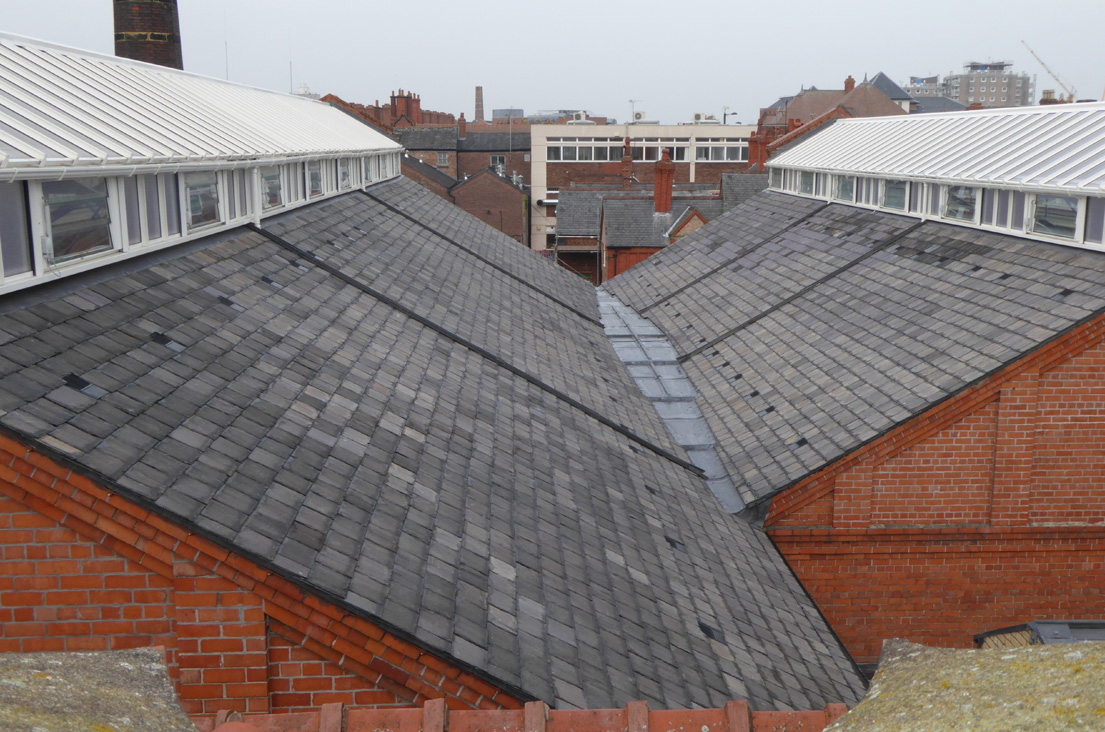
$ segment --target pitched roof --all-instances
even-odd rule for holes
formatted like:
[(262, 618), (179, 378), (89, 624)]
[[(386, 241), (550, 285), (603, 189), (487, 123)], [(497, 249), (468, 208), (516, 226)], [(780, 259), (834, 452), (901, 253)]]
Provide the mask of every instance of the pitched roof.
[(431, 151), (456, 151), (458, 144), (459, 127), (454, 126), (449, 127), (408, 127), (397, 130), (400, 142), (405, 149), (412, 151), (426, 150)]
[(0, 35), (0, 75), (14, 86), (0, 107), (0, 167), (28, 176), (42, 175), (42, 168), (124, 168), (132, 174), (135, 167), (158, 166), (158, 170), (173, 170), (175, 165), (201, 163), (210, 168), (243, 160), (284, 159), (315, 155), (397, 149), (396, 143), (364, 124), (323, 102), (198, 76), (171, 69), (61, 47), (12, 36)]
[(664, 247), (667, 243), (666, 233), (686, 206), (672, 201), (672, 212), (664, 214), (655, 213), (655, 202), (651, 198), (646, 200), (630, 200), (608, 199), (603, 202), (603, 237), (606, 247), (614, 249), (632, 247)]
[(966, 109), (966, 105), (945, 96), (940, 96), (932, 97), (924, 95), (918, 95), (913, 101), (917, 106), (914, 110), (911, 106), (911, 114), (929, 114), (934, 113), (963, 111)]
[(531, 138), (529, 132), (517, 131), (473, 132), (469, 129), (465, 137), (456, 141), (457, 150), (463, 152), (490, 152), (529, 151), (531, 147)]
[(891, 177), (1010, 186), (1043, 190), (1054, 190), (1082, 194), (1105, 191), (1105, 103), (1075, 104), (902, 116), (890, 118), (842, 120), (803, 144), (774, 157), (768, 165)]
[(747, 504), (765, 499), (1105, 309), (1105, 254), (768, 192), (767, 191), (606, 284), (607, 288), (665, 332), (699, 394), (705, 415), (722, 447), (722, 459)]
[(895, 82), (882, 72), (878, 72), (870, 81), (871, 84), (890, 99), (896, 101), (905, 101), (913, 98)]
[(603, 192), (565, 189), (559, 192), (556, 214), (557, 236), (599, 237), (602, 212)]
[(590, 286), (414, 184), (401, 178), (263, 221), (264, 232), (241, 229), (0, 300), (0, 422), (7, 433), (49, 454), (64, 454), (84, 474), (320, 595), (490, 679), (498, 686), (567, 707), (611, 707), (642, 698), (667, 706), (711, 706), (746, 696), (756, 708), (809, 708), (857, 698), (862, 682), (825, 622), (762, 531), (723, 512), (615, 355), (596, 319), (599, 309)]
[(869, 82), (865, 81), (857, 85), (853, 90), (842, 97), (836, 106), (846, 109), (853, 117), (876, 117), (900, 115), (904, 115), (908, 112), (893, 101), (884, 93)]
[(403, 165), (408, 166), (419, 174), (424, 176), (448, 189), (457, 184), (458, 180), (437, 168), (422, 161), (408, 152), (403, 157), (402, 161)]

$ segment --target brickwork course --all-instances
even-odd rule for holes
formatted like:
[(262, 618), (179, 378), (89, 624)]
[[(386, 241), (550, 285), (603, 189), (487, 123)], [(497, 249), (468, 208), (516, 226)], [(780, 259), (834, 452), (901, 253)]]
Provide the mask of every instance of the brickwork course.
[(7, 585), (0, 594), (2, 642), (15, 651), (163, 645), (188, 712), (305, 710), (320, 705), (387, 706), (441, 699), (451, 708), (512, 709), (538, 699), (562, 709), (618, 707), (639, 699), (666, 708), (715, 707), (743, 698), (757, 710), (812, 709), (859, 700), (864, 684), (854, 665), (763, 531), (719, 511), (705, 482), (626, 372), (603, 333), (593, 290), (577, 278), (410, 181), (397, 179), (295, 210), (270, 220), (107, 272), (92, 272), (0, 301), (0, 486)]
[(946, 646), (970, 647), (976, 634), (1040, 618), (1099, 617), (1105, 596), (1101, 576), (1105, 555), (1101, 406), (1105, 401), (1101, 364), (1105, 326), (1105, 254), (766, 192), (616, 278), (606, 287), (665, 332), (696, 389), (730, 475), (737, 482), (751, 515), (764, 517), (768, 532), (858, 662), (875, 662), (883, 639), (898, 637)]
[(120, 57), (127, 58), (177, 69), (183, 69), (181, 42), (177, 4), (176, 0), (113, 0), (115, 54)]

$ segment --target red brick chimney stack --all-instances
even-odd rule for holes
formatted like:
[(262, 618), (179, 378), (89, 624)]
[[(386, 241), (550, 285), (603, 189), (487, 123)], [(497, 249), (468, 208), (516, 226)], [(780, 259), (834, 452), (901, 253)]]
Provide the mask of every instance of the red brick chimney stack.
[(623, 190), (630, 190), (632, 187), (632, 156), (630, 142), (628, 135), (625, 139), (623, 156), (621, 162), (622, 186)]
[(669, 150), (664, 148), (661, 160), (656, 163), (654, 177), (654, 190), (655, 212), (659, 214), (669, 214), (671, 209), (674, 174), (674, 164), (670, 161)]
[(466, 139), (466, 120), (463, 112), (461, 112), (458, 122), (458, 135), (459, 139)]
[(113, 0), (115, 54), (121, 57), (183, 70), (177, 0)]
[(844, 91), (847, 93), (853, 91), (855, 87), (855, 79), (850, 75), (845, 79), (844, 86)]
[(475, 86), (475, 112), (474, 121), (478, 123), (483, 122), (485, 118), (484, 109), (483, 89), (482, 86)]

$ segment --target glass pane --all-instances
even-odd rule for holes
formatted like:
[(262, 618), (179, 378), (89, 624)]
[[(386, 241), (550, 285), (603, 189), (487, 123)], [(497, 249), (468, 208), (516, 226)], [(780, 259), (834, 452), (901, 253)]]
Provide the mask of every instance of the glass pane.
[(141, 182), (144, 194), (146, 221), (149, 240), (155, 240), (161, 238), (162, 234), (161, 227), (161, 220), (160, 199), (157, 182), (157, 177), (153, 175), (141, 176)]
[(1015, 229), (1023, 229), (1024, 223), (1025, 194), (1021, 192), (1013, 192), (1012, 211), (1012, 216), (1011, 227)]
[(247, 216), (251, 208), (251, 197), (250, 193), (252, 185), (252, 177), (248, 171), (241, 171), (241, 176), (239, 188), (239, 212), (241, 216)]
[(25, 185), (21, 182), (0, 183), (0, 255), (3, 265), (3, 275), (7, 277), (31, 271), (32, 258), (28, 226)]
[(814, 174), (809, 171), (801, 171), (800, 176), (800, 185), (799, 189), (802, 194), (813, 195)]
[(563, 147), (562, 150), (562, 159), (566, 161), (575, 161), (577, 158), (577, 149), (574, 147)]
[(236, 187), (238, 183), (238, 171), (228, 171), (226, 175), (227, 189), (227, 208), (228, 220), (234, 220), (237, 216), (236, 208), (238, 199)]
[[(308, 164), (308, 192), (309, 197), (315, 197), (322, 194), (322, 177), (320, 162), (316, 161)], [(448, 163), (441, 163), (439, 159), (439, 165)], [(439, 153), (439, 158), (442, 156)]]
[(774, 169), (770, 169), (769, 177), (770, 179), (770, 186), (777, 189), (781, 187), (782, 179), (781, 170), (772, 168)]
[(708, 147), (696, 147), (696, 160), (700, 161), (704, 161), (709, 160), (710, 150)]
[(584, 147), (579, 147), (577, 153), (578, 151), (578, 160), (583, 161), (588, 161), (592, 160), (593, 155), (592, 154), (593, 148), (589, 146)]
[(837, 200), (850, 201), (854, 200), (854, 194), (855, 178), (848, 176), (836, 176), (834, 183), (833, 197)]
[(676, 147), (674, 150), (674, 156), (672, 159), (675, 161), (686, 161), (687, 147)]
[(1069, 239), (1075, 239), (1078, 209), (1078, 200), (1072, 197), (1052, 195), (1037, 195), (1035, 201), (1035, 207), (1032, 225), (1033, 232)]
[(928, 192), (929, 210), (930, 215), (937, 216), (940, 212), (941, 197), (942, 191), (941, 186), (937, 184), (926, 184)]
[(138, 180), (136, 176), (130, 176), (122, 179), (124, 194), (124, 202), (128, 244), (138, 244), (141, 240), (141, 214), (139, 200)]
[(1004, 228), (1008, 228), (1008, 222), (1010, 195), (1009, 191), (1002, 190), (998, 192), (997, 203), (997, 207), (995, 219), (995, 225)]
[(909, 209), (911, 213), (921, 213), (923, 209), (922, 198), (924, 187), (924, 185), (920, 183), (914, 183), (910, 190), (910, 207)]
[(262, 190), (262, 199), (263, 209), (267, 210), (276, 207), (281, 206), (283, 202), (282, 197), (281, 178), (279, 168), (272, 166), (271, 167), (261, 168)]
[(549, 147), (547, 151), (547, 159), (550, 161), (561, 161), (561, 147)]
[(897, 181), (887, 180), (884, 186), (883, 206), (890, 209), (901, 210), (905, 210), (907, 185), (906, 181)]
[[(1103, 243), (1103, 236), (1105, 236), (1105, 199), (1097, 198), (1091, 198), (1087, 200), (1087, 216), (1085, 230), (1085, 241), (1095, 243)], [(7, 263), (5, 249), (5, 269)]]
[(609, 148), (605, 147), (596, 147), (594, 150), (594, 159), (596, 160), (603, 161), (608, 160), (608, 156)]
[(162, 174), (160, 177), (163, 182), (167, 219), (168, 235), (179, 235), (181, 232), (181, 218), (179, 208), (179, 189), (177, 176), (174, 174)]
[(339, 161), (338, 176), (339, 188), (343, 190), (350, 188), (352, 184), (352, 170), (351, 161), (348, 159), (342, 159)]
[(213, 172), (202, 173), (188, 173), (183, 176), (185, 189), (189, 231), (219, 222), (217, 175)]
[(992, 225), (993, 221), (993, 212), (994, 214), (996, 192), (990, 189), (983, 189), (981, 194), (982, 196), (982, 207), (980, 224), (985, 225)]
[(111, 248), (106, 180), (102, 178), (43, 182), (42, 190), (49, 213), (53, 261), (58, 262)]
[(974, 218), (977, 192), (975, 188), (967, 186), (947, 186), (947, 199), (945, 209), (945, 216), (951, 219), (972, 221)]

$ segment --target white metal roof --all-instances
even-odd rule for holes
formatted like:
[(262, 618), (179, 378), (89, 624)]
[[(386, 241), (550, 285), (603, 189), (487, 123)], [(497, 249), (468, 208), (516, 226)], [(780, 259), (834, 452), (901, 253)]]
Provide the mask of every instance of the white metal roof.
[(1105, 103), (1094, 103), (874, 118), (842, 120), (771, 159), (769, 166), (852, 173), (893, 178), (909, 178), (1005, 187), (1068, 191), (1084, 195), (1105, 192)]
[(397, 143), (330, 105), (297, 96), (253, 88), (152, 65), (56, 46), (38, 41), (0, 34), (0, 179), (58, 173), (58, 168), (97, 167), (191, 166), (217, 167), (242, 161), (292, 158), (401, 149)]

